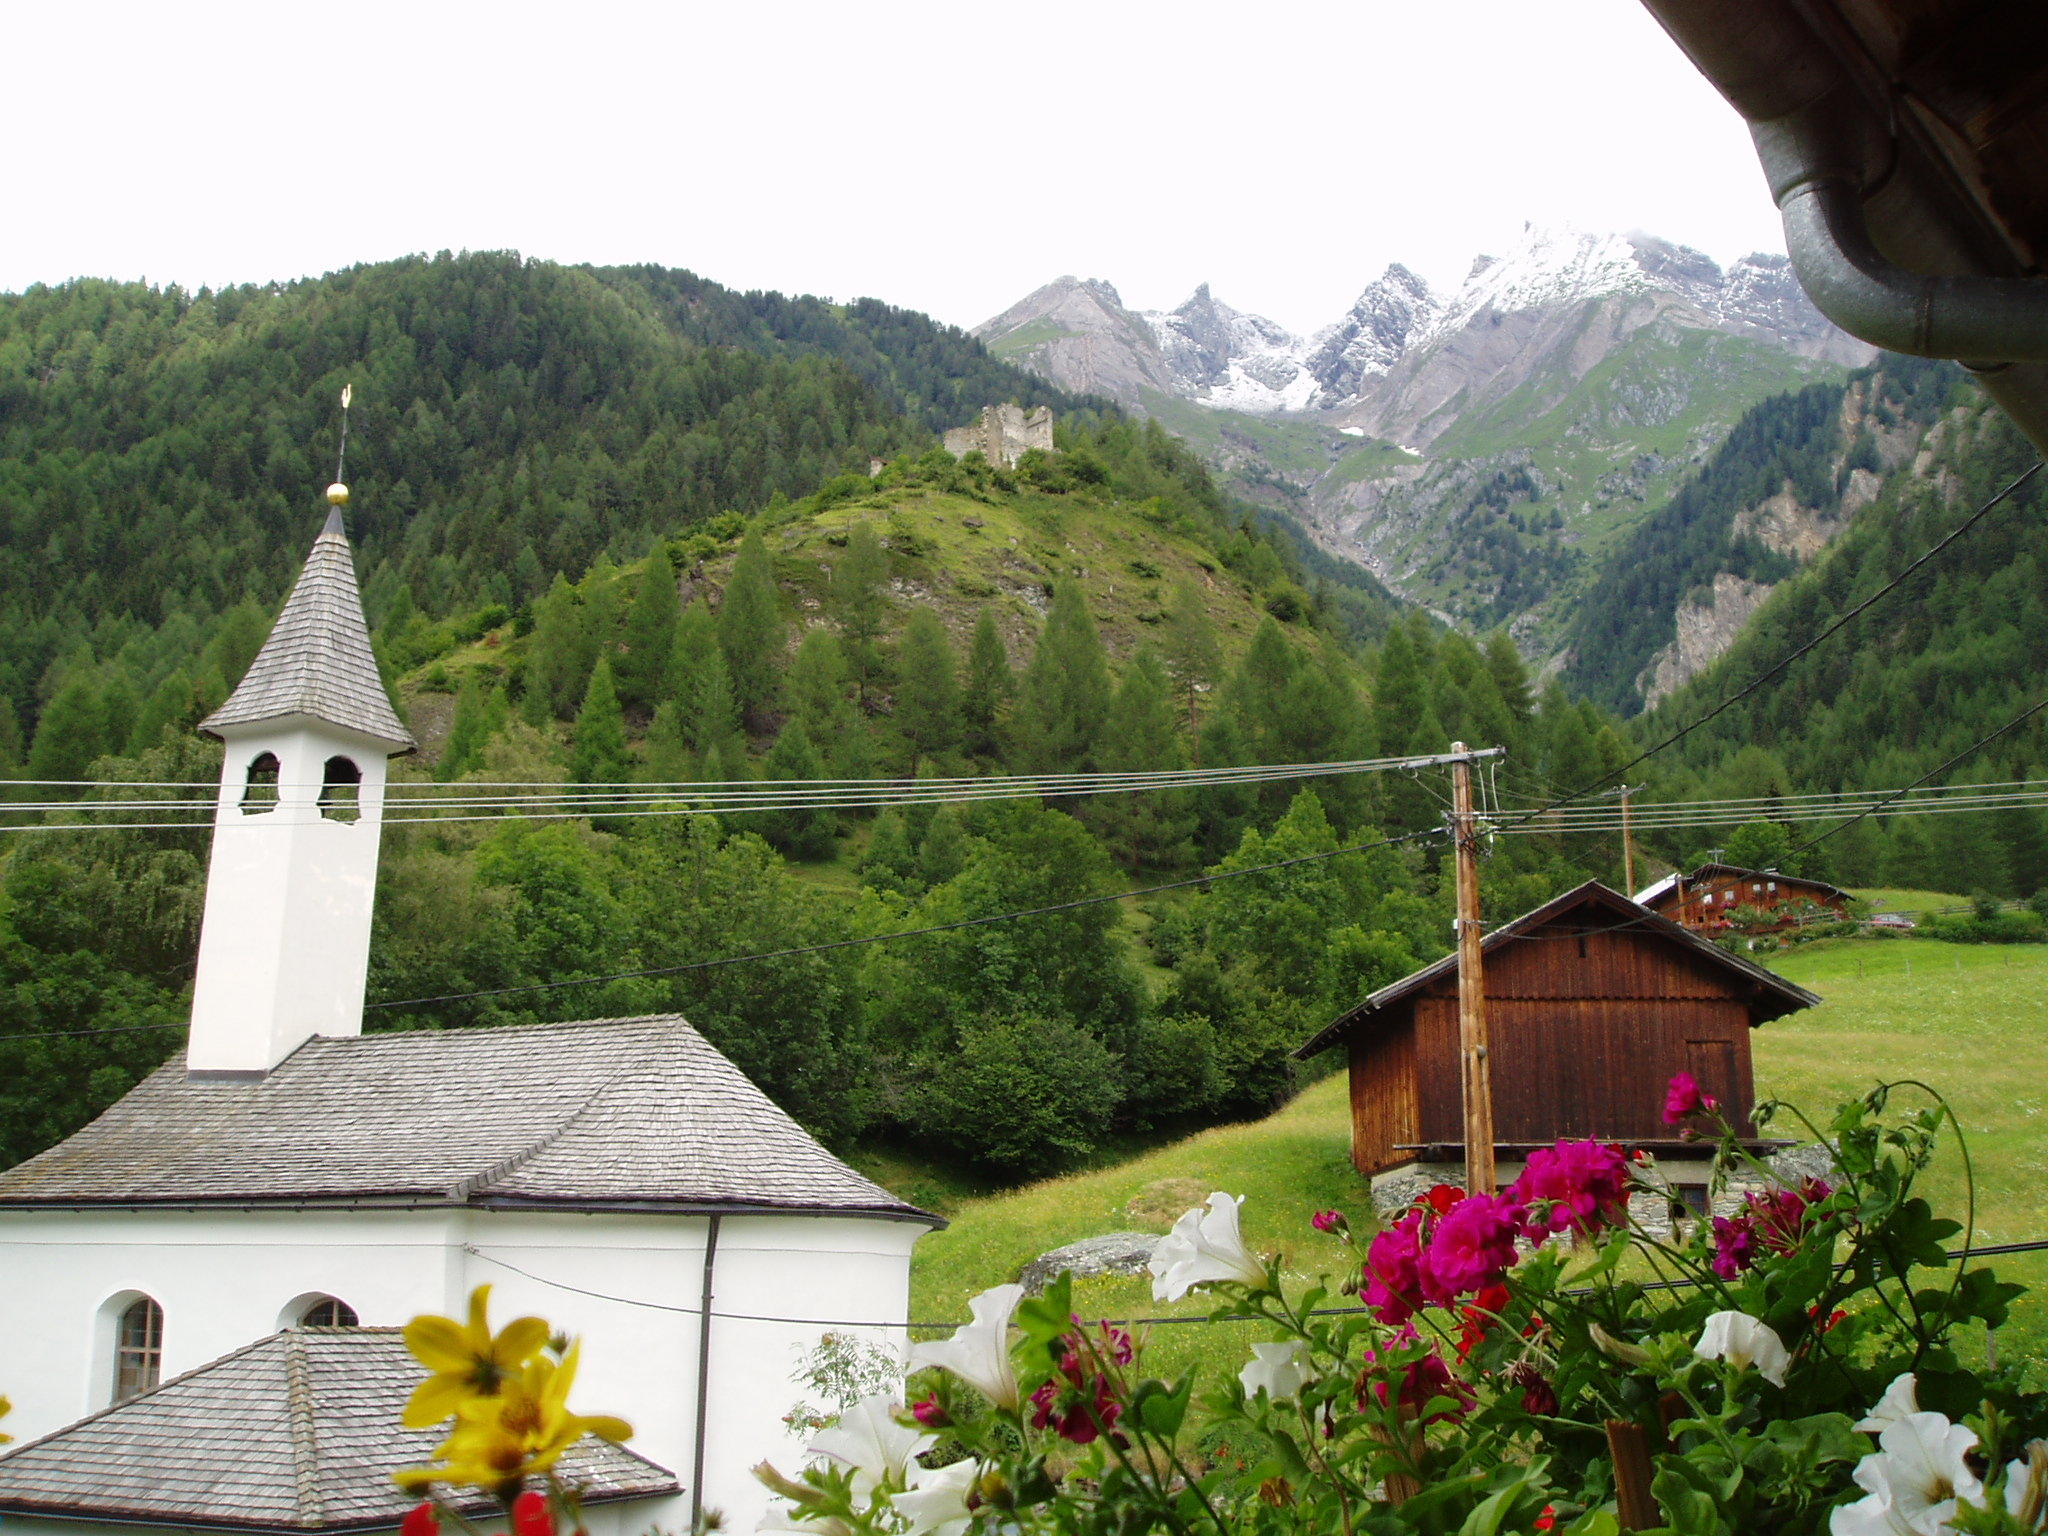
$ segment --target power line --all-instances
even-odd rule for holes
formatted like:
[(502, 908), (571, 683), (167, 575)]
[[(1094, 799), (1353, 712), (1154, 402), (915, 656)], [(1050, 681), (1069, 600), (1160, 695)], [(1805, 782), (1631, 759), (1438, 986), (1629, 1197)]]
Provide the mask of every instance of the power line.
[(1616, 779), (1625, 779), (1628, 772), (1686, 737), (1762, 687), (1889, 594), (2040, 473), (2043, 465), (2039, 460), (2007, 484), (1959, 524), (1870, 595), (1735, 692), (1633, 758), (1545, 808), (1549, 811), (1586, 797)]
[[(2048, 707), (2048, 698), (2043, 698), (2014, 718), (1971, 745), (1914, 783), (1896, 792), (1890, 800), (1900, 798), (1926, 782), (1947, 772), (1957, 764), (2009, 732)], [(1889, 804), (1889, 800), (1864, 810), (1848, 820), (1817, 835), (1789, 851), (1787, 857), (1803, 852), (1820, 842)]]
[(1206, 874), (1163, 884), (1078, 899), (1036, 908), (993, 914), (924, 927), (668, 966), (645, 968), (597, 976), (365, 1004), (365, 1011), (416, 1006), (494, 996), (556, 990), (622, 980), (687, 973), (758, 960), (788, 958), (1064, 912), (1174, 890), (1208, 885), (1230, 878), (1262, 873), (1415, 841), (1444, 838), (1442, 829), (1429, 829), (1358, 845), (1353, 845), (1266, 864)]

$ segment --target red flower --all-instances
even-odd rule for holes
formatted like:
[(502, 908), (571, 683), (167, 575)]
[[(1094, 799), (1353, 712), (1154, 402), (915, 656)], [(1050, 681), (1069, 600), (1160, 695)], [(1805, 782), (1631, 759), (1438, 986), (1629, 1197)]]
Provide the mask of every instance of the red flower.
[(1441, 1183), (1433, 1186), (1418, 1199), (1417, 1204), (1426, 1206), (1439, 1217), (1448, 1214), (1451, 1209), (1466, 1198), (1467, 1191), (1458, 1186)]
[(1494, 1284), (1481, 1289), (1474, 1300), (1460, 1309), (1462, 1325), (1457, 1344), (1458, 1357), (1461, 1363), (1468, 1360), (1473, 1350), (1479, 1345), (1510, 1301), (1510, 1294), (1504, 1285)]
[(1348, 1231), (1348, 1219), (1338, 1210), (1327, 1210), (1316, 1213), (1311, 1220), (1312, 1227), (1319, 1232), (1343, 1234)]
[(1507, 1196), (1472, 1195), (1461, 1201), (1436, 1224), (1426, 1256), (1425, 1292), (1434, 1292), (1431, 1299), (1446, 1302), (1458, 1295), (1497, 1284), (1518, 1257), (1514, 1242), (1527, 1214), (1521, 1205)]
[[(1471, 1389), (1455, 1378), (1448, 1365), (1433, 1348), (1399, 1368), (1399, 1385), (1391, 1400), (1409, 1417), (1421, 1417), (1425, 1423), (1462, 1419), (1476, 1400)], [(1358, 1398), (1362, 1407), (1368, 1394), (1384, 1407), (1390, 1401), (1389, 1384), (1375, 1352), (1369, 1349), (1364, 1353), (1367, 1364), (1358, 1384)], [(1457, 1406), (1423, 1417), (1432, 1400), (1451, 1398)], [(1412, 1344), (1418, 1341), (1412, 1331), (1406, 1331), (1393, 1342)]]
[(1556, 1520), (1555, 1506), (1547, 1504), (1533, 1525), (1538, 1532), (1546, 1532), (1555, 1528)]
[(1816, 1304), (1808, 1309), (1808, 1317), (1816, 1323), (1817, 1331), (1823, 1333), (1830, 1331), (1847, 1318), (1846, 1310), (1836, 1309), (1823, 1320), (1820, 1306)]
[(949, 1425), (951, 1420), (935, 1397), (919, 1400), (911, 1405), (910, 1412), (919, 1423), (929, 1428), (941, 1428)]
[(1522, 1408), (1531, 1414), (1545, 1416), (1555, 1415), (1559, 1410), (1559, 1402), (1554, 1387), (1532, 1363), (1521, 1362), (1510, 1369), (1508, 1375), (1509, 1383), (1522, 1389)]
[(1718, 1102), (1713, 1096), (1705, 1094), (1693, 1074), (1683, 1070), (1671, 1078), (1668, 1085), (1663, 1113), (1664, 1124), (1677, 1125), (1696, 1114), (1715, 1112), (1718, 1108)]
[[(1109, 1376), (1090, 1369), (1089, 1352), (1079, 1331), (1064, 1336), (1058, 1375), (1041, 1385), (1031, 1396), (1034, 1412), (1032, 1421), (1035, 1428), (1052, 1428), (1056, 1434), (1076, 1444), (1091, 1444), (1103, 1431), (1113, 1431), (1122, 1409)], [(1099, 1325), (1101, 1338), (1094, 1348), (1119, 1365), (1130, 1364), (1135, 1352), (1129, 1333), (1106, 1323)]]
[(555, 1530), (554, 1518), (545, 1496), (537, 1491), (529, 1490), (519, 1494), (513, 1503), (512, 1516), (513, 1536), (554, 1536)]
[(438, 1514), (431, 1500), (424, 1500), (407, 1512), (401, 1523), (400, 1530), (401, 1536), (437, 1536), (439, 1529)]
[(1534, 1241), (1549, 1233), (1570, 1229), (1587, 1233), (1615, 1220), (1625, 1211), (1628, 1195), (1628, 1160), (1618, 1147), (1592, 1140), (1560, 1141), (1550, 1148), (1539, 1148), (1530, 1154), (1523, 1175), (1507, 1192), (1511, 1198), (1523, 1204), (1544, 1209), (1528, 1223), (1528, 1234)]

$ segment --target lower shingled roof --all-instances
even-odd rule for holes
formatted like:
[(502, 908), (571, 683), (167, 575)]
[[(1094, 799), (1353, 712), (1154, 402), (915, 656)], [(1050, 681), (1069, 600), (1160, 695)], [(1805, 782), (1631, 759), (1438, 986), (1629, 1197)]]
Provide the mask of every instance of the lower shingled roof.
[[(272, 1335), (121, 1403), (0, 1456), (0, 1513), (219, 1527), (262, 1532), (365, 1530), (396, 1526), (418, 1496), (403, 1494), (390, 1479), (394, 1470), (428, 1462), (444, 1431), (403, 1429), (399, 1415), (422, 1373), (396, 1328), (303, 1328)], [(557, 1471), (591, 1501), (652, 1498), (679, 1492), (673, 1474), (625, 1448), (587, 1437), (564, 1454)], [(494, 1501), (481, 1496), (459, 1508), (494, 1512)]]
[(68, 1140), (0, 1174), (0, 1207), (387, 1202), (692, 1210), (756, 1209), (885, 1216), (944, 1225), (835, 1158), (678, 1015), (542, 1025), (389, 1032), (359, 1037), (315, 1037), (260, 1079), (220, 1080), (189, 1076), (177, 1056)]

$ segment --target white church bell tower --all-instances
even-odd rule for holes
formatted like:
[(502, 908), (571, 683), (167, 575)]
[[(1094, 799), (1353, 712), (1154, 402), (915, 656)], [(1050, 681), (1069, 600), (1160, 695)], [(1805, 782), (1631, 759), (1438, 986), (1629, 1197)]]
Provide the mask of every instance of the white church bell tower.
[(360, 1035), (388, 759), (416, 747), (394, 709), (376, 668), (342, 516), (348, 489), (338, 482), (329, 488), (330, 515), (270, 635), (230, 698), (198, 727), (225, 743), (199, 951), (186, 1066), (194, 1076), (262, 1076), (310, 1037)]

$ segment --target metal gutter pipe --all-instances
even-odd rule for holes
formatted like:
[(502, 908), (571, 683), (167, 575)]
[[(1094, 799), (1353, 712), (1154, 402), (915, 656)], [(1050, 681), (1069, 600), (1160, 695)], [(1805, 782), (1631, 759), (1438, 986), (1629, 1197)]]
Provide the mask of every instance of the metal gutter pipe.
[(1806, 143), (1794, 119), (1752, 124), (1752, 133), (1782, 216), (1788, 253), (1800, 281), (1817, 308), (1838, 327), (1861, 340), (1893, 352), (1979, 364), (2048, 361), (2048, 280), (2019, 277), (1928, 275), (1910, 272), (1882, 256), (1871, 238), (1858, 183)]

